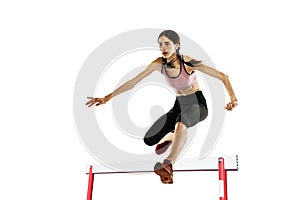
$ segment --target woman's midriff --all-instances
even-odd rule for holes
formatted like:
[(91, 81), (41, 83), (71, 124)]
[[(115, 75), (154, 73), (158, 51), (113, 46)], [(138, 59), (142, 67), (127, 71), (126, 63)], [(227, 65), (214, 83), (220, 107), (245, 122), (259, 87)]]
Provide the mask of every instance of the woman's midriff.
[(176, 91), (177, 96), (186, 96), (194, 93), (200, 90), (198, 83), (194, 83), (190, 88), (179, 90), (178, 88)]

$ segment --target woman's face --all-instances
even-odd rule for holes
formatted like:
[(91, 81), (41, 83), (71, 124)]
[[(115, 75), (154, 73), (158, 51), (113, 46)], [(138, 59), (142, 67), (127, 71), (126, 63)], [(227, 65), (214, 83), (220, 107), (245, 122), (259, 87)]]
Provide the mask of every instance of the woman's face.
[(163, 55), (163, 57), (168, 58), (175, 53), (179, 46), (178, 44), (174, 44), (170, 39), (165, 36), (161, 36), (158, 41), (159, 45), (159, 47)]

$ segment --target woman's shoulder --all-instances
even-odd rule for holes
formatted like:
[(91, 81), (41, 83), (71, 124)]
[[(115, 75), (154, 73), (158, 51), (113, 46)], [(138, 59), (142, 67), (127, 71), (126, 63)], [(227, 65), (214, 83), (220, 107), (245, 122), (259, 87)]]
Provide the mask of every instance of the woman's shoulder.
[(150, 69), (156, 70), (160, 71), (162, 66), (162, 57), (160, 57), (156, 58), (156, 59), (152, 61), (148, 67)]
[(156, 59), (152, 61), (152, 64), (161, 64), (162, 62), (162, 57), (160, 57), (156, 58)]
[(183, 55), (183, 60), (186, 62), (188, 62), (192, 60), (193, 58), (187, 55)]
[(184, 63), (188, 65), (189, 66), (195, 67), (196, 66), (201, 63), (203, 62), (200, 60), (198, 60), (186, 55), (184, 55), (183, 58)]

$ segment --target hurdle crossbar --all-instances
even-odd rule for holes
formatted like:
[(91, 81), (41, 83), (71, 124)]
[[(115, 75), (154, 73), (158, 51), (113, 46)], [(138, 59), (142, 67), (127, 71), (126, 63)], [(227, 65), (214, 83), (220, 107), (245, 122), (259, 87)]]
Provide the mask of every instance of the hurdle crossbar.
[[(219, 194), (220, 200), (228, 200), (227, 189), (227, 171), (238, 171), (238, 155), (231, 155), (233, 156), (215, 157), (207, 157), (203, 159), (195, 158), (187, 158), (178, 160), (174, 166), (174, 172), (182, 172), (205, 171), (219, 171)], [(92, 200), (93, 185), (94, 179), (94, 174), (104, 174), (127, 173), (147, 173), (153, 172), (153, 167), (156, 161), (143, 160), (145, 161), (115, 163), (107, 167), (103, 165), (98, 164), (88, 166), (86, 174), (89, 175), (87, 196), (87, 200)]]

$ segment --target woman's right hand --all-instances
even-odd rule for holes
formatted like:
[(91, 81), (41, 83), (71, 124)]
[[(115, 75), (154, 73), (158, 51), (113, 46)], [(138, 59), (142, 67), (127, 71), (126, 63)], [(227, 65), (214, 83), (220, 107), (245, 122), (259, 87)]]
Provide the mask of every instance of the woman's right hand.
[(104, 98), (100, 98), (88, 97), (86, 98), (91, 99), (84, 105), (87, 105), (89, 107), (93, 106), (95, 104), (96, 104), (95, 106), (98, 106), (102, 104), (105, 104), (107, 100)]

